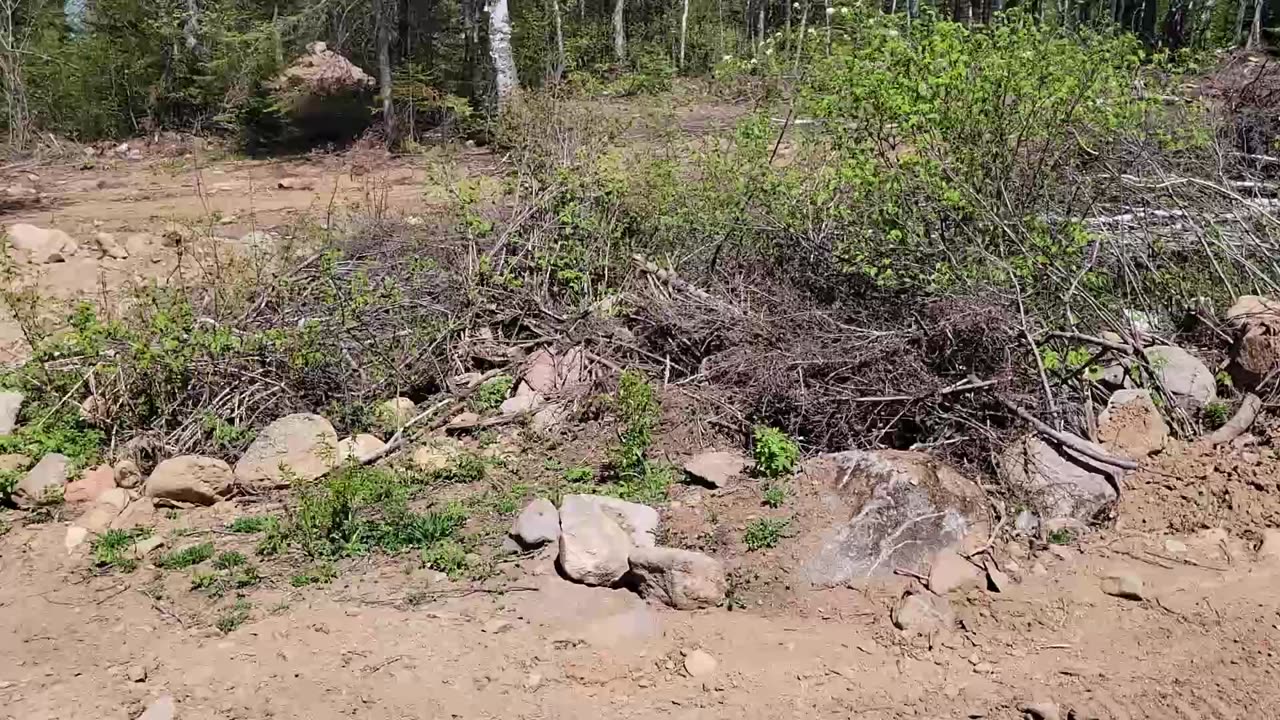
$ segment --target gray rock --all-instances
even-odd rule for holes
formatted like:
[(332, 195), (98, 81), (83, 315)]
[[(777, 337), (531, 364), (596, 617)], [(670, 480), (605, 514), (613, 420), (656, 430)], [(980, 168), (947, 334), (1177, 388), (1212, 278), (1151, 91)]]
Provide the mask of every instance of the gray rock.
[(95, 240), (103, 256), (115, 259), (127, 259), (129, 256), (127, 249), (121, 246), (113, 234), (105, 232), (100, 232), (95, 235)]
[(1262, 532), (1263, 538), (1257, 552), (1257, 559), (1280, 567), (1280, 529), (1267, 529)]
[(328, 420), (318, 415), (301, 413), (286, 416), (275, 421), (262, 430), (235, 465), (235, 476), (238, 481), (249, 485), (262, 484), (281, 486), (292, 480), (307, 481), (322, 476), (333, 468), (337, 454), (338, 439), (335, 430)]
[(514, 522), (508, 535), (524, 549), (532, 549), (558, 540), (560, 533), (560, 520), (559, 513), (553, 504), (545, 498), (537, 498), (528, 504)]
[(1, 391), (0, 396), (0, 436), (11, 435), (16, 427), (21, 407), (24, 400), (24, 395), (16, 391)]
[(416, 415), (416, 405), (411, 399), (403, 397), (395, 397), (379, 404), (375, 410), (375, 414), (379, 422), (388, 429), (398, 429), (406, 423)]
[(136, 720), (173, 720), (176, 712), (176, 706), (173, 697), (169, 695), (163, 695), (153, 702), (150, 705)]
[(912, 592), (904, 595), (895, 607), (892, 616), (892, 622), (898, 629), (914, 634), (924, 634), (951, 629), (955, 623), (954, 614), (946, 598), (925, 592)]
[(696, 649), (687, 653), (684, 659), (683, 665), (686, 672), (691, 678), (704, 678), (714, 674), (718, 667), (718, 661), (711, 655), (702, 649)]
[(728, 451), (707, 451), (699, 454), (689, 459), (684, 465), (684, 470), (691, 478), (700, 483), (716, 488), (724, 487), (747, 467), (748, 463), (747, 459), (739, 453)]
[(13, 500), (20, 507), (29, 508), (44, 500), (62, 492), (68, 481), (70, 461), (66, 456), (56, 453), (48, 453), (32, 469), (28, 471), (18, 483), (13, 493)]
[(1108, 595), (1130, 600), (1141, 600), (1144, 596), (1144, 585), (1141, 578), (1130, 572), (1117, 572), (1102, 578), (1100, 585), (1103, 592)]
[(848, 519), (822, 531), (816, 550), (801, 558), (801, 571), (806, 580), (818, 586), (835, 586), (855, 580), (892, 575), (896, 568), (927, 574), (932, 557), (941, 550), (958, 545), (967, 534), (986, 521), (985, 506), (980, 489), (953, 469), (923, 453), (900, 451), (851, 451), (818, 457), (806, 463), (805, 472), (826, 486), (824, 501), (837, 513)]
[[(999, 459), (999, 471), (1003, 481), (1026, 492), (1043, 509), (1045, 516), (1056, 518), (1074, 518), (1085, 523), (1091, 523), (1112, 506), (1118, 497), (1115, 487), (1122, 480), (1122, 470), (1096, 462), (1072, 450), (1052, 445), (1034, 434), (1028, 434), (1008, 447)], [(1098, 452), (1105, 453), (1105, 449), (1092, 445)]]
[(124, 488), (114, 488), (101, 494), (97, 499), (93, 506), (76, 520), (75, 525), (83, 528), (92, 533), (100, 533), (108, 529), (130, 503), (129, 493)]
[(1147, 389), (1126, 389), (1116, 391), (1109, 399), (1107, 405), (1098, 418), (1098, 439), (1104, 447), (1113, 452), (1134, 459), (1144, 458), (1163, 449), (1169, 438), (1169, 429)]
[(654, 547), (656, 543), (656, 532), (659, 521), (659, 516), (656, 510), (645, 505), (625, 501), (612, 497), (593, 495), (565, 496), (574, 497), (596, 505), (629, 534), (631, 543), (637, 547)]
[(114, 468), (116, 486), (123, 488), (130, 489), (139, 487), (142, 483), (141, 471), (133, 460), (126, 459), (117, 463)]
[(628, 558), (633, 547), (628, 532), (603, 511), (601, 504), (593, 501), (594, 496), (565, 495), (560, 510), (561, 529), (558, 562), (561, 569), (568, 578), (587, 585), (610, 586), (616, 585), (629, 569)]
[(165, 460), (159, 464), (145, 482), (143, 491), (146, 497), (202, 505), (212, 505), (230, 492), (236, 481), (230, 467), (220, 459), (189, 455)]
[(948, 549), (937, 553), (932, 561), (928, 577), (928, 587), (934, 593), (944, 595), (954, 590), (970, 587), (977, 587), (982, 581), (982, 570), (953, 550)]
[(376, 436), (369, 434), (358, 434), (340, 440), (337, 446), (337, 461), (341, 463), (350, 460), (361, 462), (379, 452), (385, 447), (385, 443)]
[(66, 232), (56, 229), (44, 229), (32, 225), (19, 223), (9, 226), (8, 231), (9, 244), (18, 256), (33, 264), (43, 264), (63, 262), (78, 251), (78, 245)]
[(1204, 363), (1184, 349), (1173, 346), (1154, 346), (1144, 350), (1144, 354), (1163, 387), (1172, 395), (1174, 400), (1186, 410), (1195, 411), (1216, 400), (1216, 382), (1214, 374)]
[(725, 570), (721, 562), (702, 553), (680, 549), (656, 547), (652, 548), (636, 547), (631, 550), (629, 560), (631, 576), (638, 594), (647, 599), (656, 599), (677, 610), (691, 610), (716, 606), (724, 601), (727, 585)]

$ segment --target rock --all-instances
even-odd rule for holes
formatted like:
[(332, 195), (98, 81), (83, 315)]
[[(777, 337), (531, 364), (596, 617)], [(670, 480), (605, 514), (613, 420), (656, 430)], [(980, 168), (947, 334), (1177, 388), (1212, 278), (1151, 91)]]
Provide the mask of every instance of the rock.
[(542, 406), (536, 410), (529, 423), (529, 427), (537, 433), (547, 434), (554, 433), (566, 422), (570, 415), (570, 411), (561, 403), (551, 403)]
[(105, 232), (98, 232), (95, 237), (96, 243), (103, 256), (115, 259), (127, 259), (129, 256), (127, 249), (119, 244), (113, 234)]
[(628, 532), (603, 511), (601, 504), (591, 501), (593, 496), (565, 495), (560, 510), (561, 528), (558, 563), (565, 575), (575, 581), (588, 585), (614, 586), (629, 569), (628, 559), (632, 546)]
[(1280, 302), (1263, 296), (1251, 295), (1239, 296), (1226, 313), (1226, 319), (1229, 325), (1235, 328), (1240, 328), (1258, 320), (1266, 321), (1276, 317), (1280, 317)]
[(542, 395), (532, 391), (531, 393), (517, 394), (504, 400), (499, 407), (499, 411), (500, 415), (508, 417), (531, 412), (536, 408), (540, 406), (543, 400)]
[(696, 649), (689, 652), (685, 655), (683, 665), (686, 673), (693, 678), (704, 678), (714, 674), (718, 667), (718, 661), (711, 655), (702, 649)]
[(16, 427), (24, 397), (22, 393), (15, 391), (0, 391), (0, 436), (11, 435)]
[(585, 381), (585, 356), (581, 348), (575, 347), (557, 356), (544, 348), (530, 354), (525, 361), (521, 375), (521, 381), (516, 392), (517, 396), (535, 394), (545, 397), (578, 389)]
[(136, 665), (130, 665), (127, 669), (127, 678), (132, 682), (138, 683), (143, 682), (147, 679), (147, 672), (145, 666), (134, 664)]
[(30, 467), (32, 462), (31, 458), (25, 455), (19, 454), (4, 454), (0, 456), (0, 471), (7, 471), (11, 472), (18, 471), (23, 471)]
[(130, 489), (139, 487), (142, 483), (142, 475), (136, 463), (132, 460), (126, 459), (117, 463), (114, 469), (116, 486), (123, 488)]
[(1012, 579), (1004, 572), (989, 563), (986, 572), (986, 585), (988, 590), (992, 592), (1001, 593), (1005, 591), (1012, 586)]
[(488, 634), (500, 634), (508, 631), (513, 627), (513, 623), (507, 620), (499, 619), (495, 618), (485, 623), (481, 631)]
[[(1035, 434), (1028, 434), (1008, 447), (999, 460), (999, 473), (1004, 482), (1027, 493), (1050, 517), (1061, 518), (1070, 517), (1089, 524), (1110, 509), (1118, 497), (1112, 478), (1119, 484), (1123, 470), (1097, 463), (1073, 450), (1052, 445)], [(1092, 445), (1099, 453), (1106, 453), (1103, 448)]]
[(656, 532), (659, 521), (659, 516), (656, 510), (645, 505), (625, 501), (612, 497), (593, 495), (566, 496), (573, 497), (581, 501), (595, 504), (629, 534), (632, 545), (639, 547), (654, 547), (656, 543)]
[(1184, 349), (1173, 346), (1154, 346), (1145, 349), (1144, 354), (1154, 373), (1162, 385), (1173, 397), (1174, 401), (1188, 411), (1196, 411), (1217, 400), (1215, 374), (1200, 360)]
[(131, 529), (139, 527), (153, 526), (155, 522), (156, 511), (154, 503), (150, 498), (143, 497), (130, 502), (125, 508), (110, 524), (111, 529)]
[(1280, 529), (1267, 529), (1262, 532), (1262, 541), (1257, 552), (1257, 560), (1264, 561), (1280, 566)]
[(130, 499), (127, 491), (121, 488), (114, 488), (101, 494), (93, 506), (76, 520), (75, 524), (93, 533), (100, 533), (110, 528), (112, 524), (130, 503)]
[(411, 399), (403, 397), (395, 397), (379, 404), (374, 411), (379, 423), (388, 429), (399, 429), (417, 414), (416, 405)]
[(235, 466), (235, 479), (246, 484), (286, 485), (291, 481), (309, 481), (327, 473), (333, 466), (337, 451), (338, 438), (333, 427), (327, 419), (313, 414), (300, 413), (286, 416), (273, 422), (260, 432)]
[(175, 715), (176, 709), (174, 699), (169, 695), (163, 695), (153, 702), (136, 720), (173, 720)]
[(82, 503), (96, 501), (101, 494), (116, 487), (114, 470), (110, 466), (100, 465), (85, 472), (82, 477), (67, 484), (64, 493), (64, 500), (68, 503)]
[(684, 465), (684, 470), (688, 476), (698, 482), (714, 488), (723, 488), (735, 477), (742, 473), (748, 464), (747, 459), (739, 453), (728, 451), (710, 451), (701, 453), (688, 460)]
[(540, 687), (543, 681), (543, 676), (538, 673), (531, 672), (526, 677), (523, 683), (524, 690), (533, 691)]
[(447, 429), (469, 429), (475, 427), (483, 420), (479, 414), (472, 412), (463, 412), (453, 417), (446, 426)]
[(899, 629), (912, 634), (927, 634), (937, 631), (949, 630), (954, 624), (954, 616), (949, 603), (945, 597), (933, 595), (924, 591), (904, 594), (894, 609), (891, 622)]
[(801, 558), (801, 573), (812, 584), (828, 587), (879, 576), (892, 576), (896, 567), (923, 574), (929, 572), (929, 564), (937, 552), (960, 544), (965, 536), (986, 522), (985, 505), (980, 488), (951, 468), (923, 453), (903, 451), (849, 451), (816, 458), (806, 462), (804, 472), (824, 486), (824, 502), (847, 519), (823, 530), (816, 549)]
[(1108, 595), (1131, 600), (1141, 600), (1144, 596), (1143, 580), (1132, 572), (1117, 572), (1102, 578), (1100, 585), (1103, 592)]
[(20, 507), (28, 508), (63, 491), (68, 479), (70, 461), (66, 456), (56, 453), (48, 453), (32, 469), (28, 471), (18, 483), (12, 494), (13, 501)]
[(236, 481), (231, 469), (225, 462), (219, 459), (188, 455), (169, 459), (160, 463), (146, 480), (143, 491), (148, 498), (206, 505), (212, 505), (230, 492)]
[(357, 434), (357, 435), (345, 438), (339, 441), (337, 447), (337, 459), (339, 463), (354, 459), (360, 463), (385, 448), (385, 443), (376, 436), (369, 434)]
[(1019, 706), (1019, 711), (1025, 714), (1025, 716), (1031, 720), (1061, 720), (1061, 715), (1059, 707), (1056, 703), (1050, 701), (1040, 700), (1026, 703)]
[(1098, 419), (1098, 438), (1104, 448), (1114, 453), (1134, 459), (1141, 459), (1164, 449), (1169, 437), (1169, 429), (1147, 389), (1129, 389), (1115, 391)]
[(8, 231), (9, 245), (17, 252), (18, 256), (33, 264), (43, 264), (63, 262), (78, 251), (78, 244), (66, 233), (57, 229), (45, 229), (22, 223), (9, 226)]
[(677, 610), (690, 610), (717, 606), (724, 601), (727, 585), (725, 571), (721, 562), (702, 553), (680, 549), (657, 547), (636, 547), (630, 550), (629, 563), (631, 578), (637, 592), (646, 599), (656, 599)]
[(166, 545), (166, 539), (160, 536), (151, 536), (135, 542), (133, 548), (133, 557), (139, 560), (143, 560), (151, 553)]
[(367, 109), (375, 83), (374, 79), (344, 57), (328, 49), (324, 42), (314, 42), (307, 45), (307, 53), (297, 58), (278, 76), (266, 85), (273, 103), (285, 117), (289, 140), (306, 144), (354, 138), (369, 126), (370, 118)]
[(514, 522), (509, 532), (510, 538), (517, 542), (522, 549), (532, 549), (558, 540), (560, 533), (560, 522), (559, 513), (554, 504), (544, 498), (537, 498), (528, 504)]
[(69, 554), (72, 552), (84, 542), (88, 538), (89, 532), (86, 528), (72, 525), (68, 527), (66, 533), (64, 541), (64, 546)]
[(454, 460), (462, 451), (462, 446), (455, 441), (439, 439), (432, 439), (429, 443), (416, 448), (411, 456), (411, 461), (416, 468), (424, 472), (437, 472), (447, 469), (453, 464)]
[(979, 585), (983, 580), (982, 570), (953, 550), (948, 549), (939, 552), (934, 556), (929, 571), (928, 587), (934, 593), (944, 595), (954, 590)]
[(1167, 538), (1163, 544), (1166, 551), (1175, 554), (1179, 554), (1187, 552), (1188, 546), (1180, 540), (1173, 538)]
[(136, 256), (146, 255), (154, 249), (163, 246), (164, 242), (161, 238), (145, 233), (135, 233), (130, 235), (125, 239), (124, 248), (129, 255)]
[(1280, 302), (1261, 296), (1241, 296), (1227, 313), (1228, 321), (1235, 331), (1228, 370), (1234, 385), (1241, 390), (1252, 390), (1280, 366)]

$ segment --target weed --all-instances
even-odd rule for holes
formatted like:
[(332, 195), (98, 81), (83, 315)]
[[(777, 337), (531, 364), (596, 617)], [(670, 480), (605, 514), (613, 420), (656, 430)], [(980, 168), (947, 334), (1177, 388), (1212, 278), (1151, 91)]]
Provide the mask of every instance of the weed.
[(252, 607), (250, 603), (244, 599), (237, 599), (233, 606), (222, 613), (217, 619), (214, 626), (220, 631), (224, 633), (230, 633), (242, 625), (249, 619)]
[(564, 481), (569, 484), (578, 484), (591, 483), (595, 477), (595, 472), (593, 468), (586, 466), (575, 466), (564, 470), (562, 476)]
[(799, 449), (797, 444), (785, 433), (775, 428), (759, 425), (754, 428), (753, 456), (755, 462), (754, 469), (757, 474), (766, 478), (777, 478), (794, 473), (799, 457)]
[(212, 564), (215, 569), (222, 570), (230, 570), (241, 567), (247, 564), (247, 558), (241, 553), (234, 551), (224, 551), (215, 557)]
[(423, 550), (422, 559), (425, 566), (431, 569), (446, 573), (452, 578), (456, 578), (465, 572), (468, 566), (467, 553), (464, 547), (452, 540), (442, 540)]
[(150, 536), (150, 528), (138, 528), (132, 530), (110, 529), (95, 537), (91, 544), (91, 551), (93, 555), (95, 565), (102, 567), (111, 567), (129, 573), (137, 567), (137, 561), (133, 556), (133, 546), (137, 540)]
[(1070, 544), (1074, 539), (1074, 533), (1068, 528), (1060, 528), (1047, 533), (1047, 539), (1051, 545), (1063, 545)]
[(279, 527), (279, 518), (272, 516), (243, 516), (232, 521), (227, 527), (231, 532), (248, 534), (252, 533), (267, 532)]
[(308, 569), (293, 575), (290, 579), (290, 584), (294, 587), (298, 588), (316, 584), (325, 584), (330, 582), (337, 577), (337, 573), (336, 569), (332, 564), (326, 563), (321, 563), (315, 565)]
[(5, 503), (9, 502), (11, 497), (23, 475), (22, 472), (15, 470), (0, 470), (0, 503)]
[(216, 592), (221, 595), (217, 590), (220, 578), (220, 575), (216, 573), (197, 571), (192, 575), (191, 589), (194, 590)]
[(657, 425), (660, 409), (655, 390), (642, 371), (628, 370), (622, 373), (614, 403), (615, 409), (623, 425), (618, 445), (611, 450), (611, 462), (614, 475), (641, 474), (646, 458), (646, 454), (652, 442), (652, 433)]
[(744, 536), (744, 540), (749, 551), (755, 551), (774, 547), (785, 537), (785, 533), (790, 523), (789, 519), (783, 519), (761, 518), (751, 523), (746, 529)]
[(433, 479), (451, 483), (472, 483), (482, 481), (488, 472), (489, 462), (475, 453), (463, 452), (455, 456), (447, 467), (437, 471), (432, 474)]
[(1231, 414), (1231, 408), (1227, 403), (1220, 401), (1214, 401), (1205, 405), (1203, 409), (1204, 422), (1207, 428), (1211, 430), (1215, 430), (1223, 426), (1230, 420)]
[(775, 509), (781, 507), (785, 502), (788, 496), (788, 492), (787, 488), (784, 484), (775, 482), (768, 485), (764, 491), (762, 501), (764, 505)]
[(211, 541), (176, 550), (161, 557), (157, 564), (161, 568), (173, 570), (187, 568), (209, 560), (214, 554), (214, 547)]
[(470, 400), (471, 408), (478, 413), (495, 410), (507, 399), (514, 384), (514, 378), (508, 375), (499, 375), (484, 383), (472, 393)]

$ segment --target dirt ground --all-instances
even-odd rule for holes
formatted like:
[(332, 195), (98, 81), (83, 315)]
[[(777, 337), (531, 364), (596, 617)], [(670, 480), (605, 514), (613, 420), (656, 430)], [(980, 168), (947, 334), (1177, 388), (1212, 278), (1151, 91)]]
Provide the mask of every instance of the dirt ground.
[[(591, 718), (882, 718), (1020, 718), (1027, 703), (1053, 702), (1073, 718), (1280, 718), (1280, 560), (1255, 558), (1257, 532), (1280, 523), (1276, 462), (1267, 440), (1221, 454), (1181, 447), (1167, 451), (1158, 466), (1179, 475), (1142, 474), (1125, 491), (1119, 527), (1031, 553), (1027, 544), (997, 544), (996, 555), (1013, 582), (996, 593), (977, 588), (952, 595), (959, 630), (930, 636), (905, 636), (890, 623), (890, 609), (914, 579), (899, 577), (853, 587), (814, 590), (795, 578), (791, 539), (768, 551), (733, 550), (730, 565), (741, 591), (730, 608), (685, 613), (647, 604), (626, 590), (587, 588), (564, 581), (546, 554), (504, 561), (495, 576), (477, 585), (431, 578), (414, 558), (365, 559), (345, 566), (333, 584), (298, 589), (274, 575), (253, 591), (249, 620), (229, 633), (212, 626), (225, 604), (190, 592), (190, 575), (144, 567), (131, 574), (95, 572), (82, 548), (65, 550), (66, 520), (15, 526), (0, 539), (0, 717), (25, 720), (134, 719), (162, 693), (174, 696), (181, 720), (288, 718)], [(444, 167), (491, 174), (503, 159), (480, 149), (394, 158), (356, 153), (267, 161), (210, 161), (165, 157), (7, 168), (1, 183), (36, 187), (41, 201), (1, 216), (0, 221), (62, 228), (86, 243), (94, 231), (154, 234), (156, 246), (120, 261), (83, 251), (68, 262), (20, 269), (20, 280), (57, 299), (102, 299), (133, 281), (170, 278), (180, 265), (179, 252), (159, 240), (173, 225), (202, 225), (229, 244), (260, 228), (285, 236), (299, 222), (325, 222), (337, 212), (371, 210), (429, 217)], [(713, 491), (680, 486), (662, 515), (665, 528), (688, 544), (720, 526), (735, 534), (751, 519), (767, 514), (751, 485)], [(222, 529), (230, 518), (262, 511), (249, 503), (222, 503), (161, 517), (156, 534), (214, 539), (222, 550), (243, 542)], [(1103, 594), (1100, 579), (1114, 572), (1134, 573), (1144, 581), (1144, 600), (1126, 600)], [(695, 679), (683, 671), (683, 654), (702, 648), (719, 661), (715, 673)], [(13, 362), (24, 353), (16, 325), (0, 317), (0, 362)], [(821, 515), (801, 481), (788, 512), (799, 526)], [(688, 122), (695, 129), (720, 120), (691, 113)]]

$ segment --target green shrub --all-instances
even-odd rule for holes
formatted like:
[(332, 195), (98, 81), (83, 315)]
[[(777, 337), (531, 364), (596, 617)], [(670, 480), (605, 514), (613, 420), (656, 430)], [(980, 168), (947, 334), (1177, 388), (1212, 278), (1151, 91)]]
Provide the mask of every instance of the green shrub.
[(788, 495), (786, 486), (779, 483), (772, 483), (766, 487), (763, 494), (762, 501), (764, 505), (775, 509), (781, 507), (785, 502)]
[(795, 471), (799, 458), (799, 447), (788, 435), (777, 429), (761, 425), (755, 427), (753, 435), (753, 446), (754, 470), (759, 476), (772, 479), (788, 475)]
[(214, 568), (220, 570), (230, 570), (241, 567), (247, 564), (247, 558), (241, 553), (234, 551), (224, 551), (215, 557), (213, 563)]
[(166, 569), (183, 569), (206, 561), (214, 556), (214, 545), (210, 542), (205, 542), (180, 549), (163, 555), (157, 563), (157, 566)]
[(247, 600), (237, 599), (231, 607), (220, 614), (215, 623), (215, 628), (224, 633), (230, 633), (239, 627), (250, 618), (252, 606)]
[(422, 559), (425, 566), (431, 569), (448, 574), (452, 578), (456, 578), (466, 571), (468, 565), (466, 549), (454, 540), (441, 540), (422, 551)]
[(489, 380), (474, 391), (470, 398), (470, 405), (475, 412), (482, 412), (496, 410), (508, 397), (514, 384), (514, 378), (508, 375), (500, 375)]
[(336, 569), (332, 564), (326, 563), (320, 563), (302, 572), (293, 575), (290, 579), (290, 584), (294, 587), (298, 588), (316, 584), (327, 584), (337, 577), (337, 573)]
[(266, 532), (279, 526), (279, 518), (272, 516), (263, 516), (245, 516), (237, 518), (230, 523), (227, 527), (231, 532), (248, 534)]
[(130, 573), (138, 564), (133, 552), (136, 541), (149, 536), (152, 531), (148, 528), (138, 528), (133, 530), (115, 529), (108, 529), (93, 539), (90, 546), (95, 565), (102, 567), (109, 567)]
[(748, 525), (744, 535), (744, 541), (749, 551), (773, 548), (785, 537), (785, 533), (790, 524), (789, 519), (781, 519), (761, 518)]

